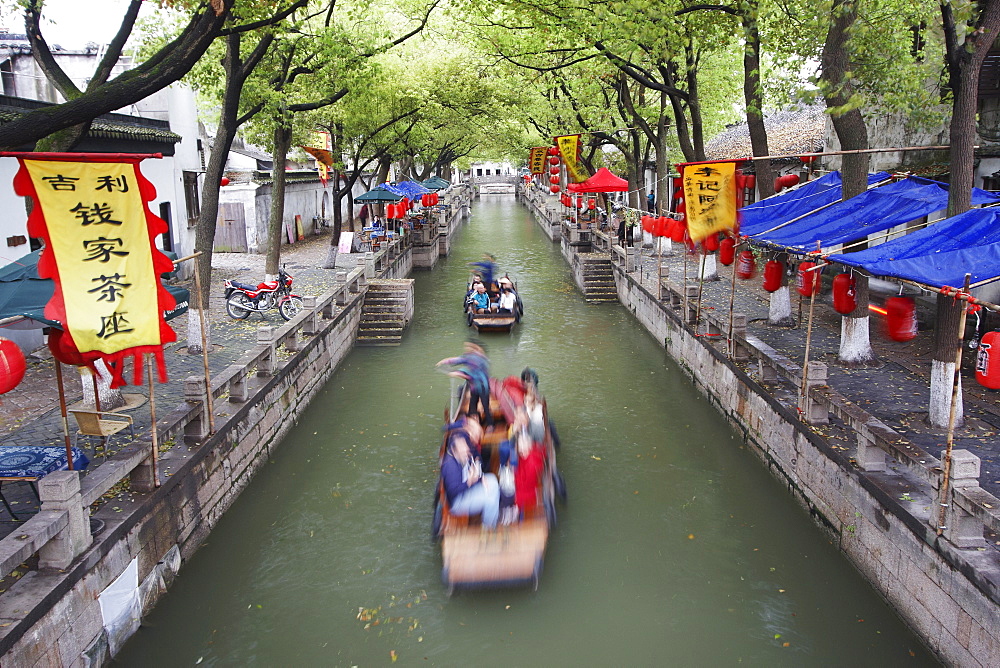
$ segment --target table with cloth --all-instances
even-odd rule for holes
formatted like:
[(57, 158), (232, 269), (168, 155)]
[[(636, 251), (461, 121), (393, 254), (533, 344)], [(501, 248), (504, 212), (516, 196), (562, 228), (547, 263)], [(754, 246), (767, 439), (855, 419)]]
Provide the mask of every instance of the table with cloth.
[[(62, 470), (68, 470), (67, 455), (65, 446), (45, 446), (13, 445), (11, 446), (0, 446), (0, 500), (13, 519), (18, 519), (2, 492), (2, 482), (19, 481), (26, 481), (30, 483), (37, 499), (38, 497), (36, 483), (51, 472)], [(74, 447), (72, 451), (74, 470), (85, 470), (89, 464), (89, 459), (81, 449)]]

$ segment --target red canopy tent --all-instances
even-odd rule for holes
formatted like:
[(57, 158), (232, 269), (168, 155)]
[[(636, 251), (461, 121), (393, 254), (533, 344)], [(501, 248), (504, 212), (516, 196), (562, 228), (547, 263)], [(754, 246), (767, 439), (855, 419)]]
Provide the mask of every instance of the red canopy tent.
[(592, 177), (581, 183), (568, 185), (567, 191), (577, 193), (629, 192), (629, 187), (627, 181), (615, 175), (606, 168), (602, 167)]

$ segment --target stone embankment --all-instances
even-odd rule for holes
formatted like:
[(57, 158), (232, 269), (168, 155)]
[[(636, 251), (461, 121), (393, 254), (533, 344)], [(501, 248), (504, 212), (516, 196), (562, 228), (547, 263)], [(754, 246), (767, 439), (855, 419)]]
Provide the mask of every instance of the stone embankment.
[(801, 366), (804, 329), (774, 331), (766, 323), (767, 308), (752, 290), (740, 288), (733, 316), (729, 317), (730, 284), (728, 268), (711, 290), (699, 285), (681, 252), (664, 260), (640, 247), (622, 246), (605, 232), (578, 228), (575, 223), (560, 221), (558, 202), (549, 195), (530, 190), (520, 194), (545, 232), (561, 246), (582, 291), (586, 289), (589, 263), (595, 253), (612, 261), (618, 299), (681, 366), (695, 386), (743, 436), (745, 443), (811, 514), (844, 554), (938, 656), (950, 664), (965, 666), (1000, 666), (1000, 501), (995, 496), (997, 472), (981, 480), (981, 459), (991, 466), (998, 447), (989, 407), (967, 400), (968, 421), (954, 453), (943, 525), (938, 524), (943, 469), (938, 455), (944, 439), (916, 418), (915, 393), (926, 401), (928, 381), (920, 377), (918, 365), (897, 365), (898, 351), (882, 351), (889, 360), (882, 368), (854, 371), (834, 365), (839, 322), (822, 320), (812, 334), (813, 352), (805, 374)]

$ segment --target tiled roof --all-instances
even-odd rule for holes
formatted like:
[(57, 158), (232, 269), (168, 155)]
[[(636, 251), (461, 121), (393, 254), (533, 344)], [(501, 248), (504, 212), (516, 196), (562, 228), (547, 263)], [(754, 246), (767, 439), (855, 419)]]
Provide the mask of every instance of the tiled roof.
[[(826, 125), (826, 114), (823, 106), (811, 106), (795, 110), (785, 110), (772, 113), (765, 117), (765, 126), (768, 138), (768, 147), (771, 155), (793, 155), (823, 151)], [(751, 156), (752, 150), (747, 123), (732, 126), (712, 139), (706, 145), (705, 150), (707, 159), (729, 159)]]
[[(140, 141), (173, 144), (180, 142), (182, 137), (170, 130), (168, 121), (112, 113), (103, 115), (93, 121), (87, 136), (91, 138)], [(36, 101), (0, 96), (0, 124), (11, 122), (30, 110), (53, 105)]]

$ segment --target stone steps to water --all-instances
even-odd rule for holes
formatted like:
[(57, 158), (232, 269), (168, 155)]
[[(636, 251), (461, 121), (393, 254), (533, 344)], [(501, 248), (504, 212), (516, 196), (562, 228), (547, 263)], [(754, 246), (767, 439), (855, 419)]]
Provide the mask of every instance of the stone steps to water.
[(599, 258), (587, 257), (581, 259), (580, 275), (582, 279), (582, 291), (587, 302), (610, 302), (618, 300), (617, 288), (615, 284), (612, 265), (610, 259), (603, 257)]
[(403, 331), (407, 323), (406, 311), (409, 289), (391, 281), (383, 282), (372, 281), (369, 285), (364, 301), (356, 344), (360, 346), (395, 346), (401, 344)]

